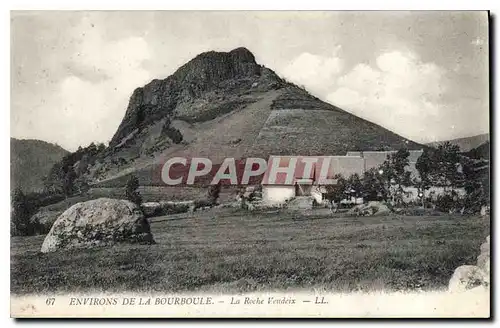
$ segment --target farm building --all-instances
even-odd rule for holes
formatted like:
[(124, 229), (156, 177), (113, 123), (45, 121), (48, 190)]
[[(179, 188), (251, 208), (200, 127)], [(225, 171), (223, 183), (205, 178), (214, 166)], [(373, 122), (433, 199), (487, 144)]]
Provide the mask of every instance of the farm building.
[(270, 156), (267, 169), (262, 180), (262, 191), (263, 201), (267, 203), (274, 204), (282, 203), (297, 196), (312, 196), (318, 203), (322, 201), (325, 190), (324, 185), (335, 183), (334, 177), (338, 174), (345, 176), (349, 176), (356, 173), (362, 175), (364, 171), (364, 159), (358, 156)]
[[(361, 176), (368, 170), (380, 166), (387, 158), (389, 154), (395, 153), (395, 151), (350, 151), (344, 156), (270, 156), (267, 169), (262, 180), (262, 193), (263, 201), (269, 204), (279, 204), (298, 196), (312, 196), (318, 203), (322, 203), (326, 190), (325, 185), (336, 183), (334, 179), (335, 175), (340, 174), (346, 178), (355, 173)], [(409, 158), (409, 167), (407, 168), (411, 173), (413, 177), (418, 177), (418, 172), (415, 167), (416, 162), (423, 152), (423, 150), (411, 150)], [(408, 197), (413, 197), (413, 191), (408, 191)]]
[[(395, 153), (397, 151), (349, 151), (346, 156), (358, 156), (364, 158), (364, 171), (370, 170), (371, 168), (375, 168), (381, 165), (386, 160), (388, 155)], [(418, 159), (422, 154), (424, 150), (409, 150), (409, 165), (406, 169), (412, 173), (412, 177), (418, 177), (418, 171), (416, 168), (416, 163)]]

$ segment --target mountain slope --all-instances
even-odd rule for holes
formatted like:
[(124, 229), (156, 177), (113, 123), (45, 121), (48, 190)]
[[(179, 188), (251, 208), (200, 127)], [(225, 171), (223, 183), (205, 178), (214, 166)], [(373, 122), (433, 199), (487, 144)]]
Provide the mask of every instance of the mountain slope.
[(489, 160), (490, 158), (490, 150), (491, 144), (490, 146), (490, 141), (487, 141), (479, 146), (465, 153), (465, 155), (471, 158), (478, 159), (485, 159)]
[(39, 140), (23, 139), (19, 139), (11, 138), (10, 143), (10, 164), (11, 170), (10, 179), (11, 189), (19, 187), (25, 192), (40, 191), (43, 187), (43, 178), (47, 175), (54, 164), (62, 159), (69, 152), (59, 146)]
[(154, 80), (143, 87), (136, 89), (131, 97), (125, 116), (104, 155), (102, 161), (91, 170), (90, 176), (97, 180), (105, 180), (138, 170), (143, 170), (172, 156), (208, 157), (218, 161), (225, 157), (245, 158), (250, 156), (289, 155), (343, 155), (349, 150), (386, 150), (403, 148), (420, 149), (424, 147), (388, 130), (315, 98), (303, 89), (282, 79), (271, 70), (256, 63), (253, 53), (244, 48), (239, 48), (229, 52), (208, 52), (199, 55), (164, 80)]
[[(467, 152), (473, 149), (478, 147), (484, 143), (489, 141), (489, 133), (485, 133), (487, 134), (482, 134), (474, 136), (467, 137), (454, 139), (448, 141), (451, 143), (459, 146), (462, 152)], [(447, 141), (439, 141), (441, 142), (436, 142), (428, 143), (427, 145), (432, 147), (436, 147), (440, 144), (445, 142)]]

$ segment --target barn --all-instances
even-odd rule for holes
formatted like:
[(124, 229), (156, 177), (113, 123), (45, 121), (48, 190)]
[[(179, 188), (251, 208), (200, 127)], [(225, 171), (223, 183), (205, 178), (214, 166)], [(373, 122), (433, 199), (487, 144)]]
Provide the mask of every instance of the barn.
[(263, 201), (268, 204), (282, 204), (291, 199), (298, 196), (312, 196), (318, 203), (322, 202), (325, 191), (324, 185), (336, 183), (334, 177), (338, 174), (347, 177), (355, 173), (362, 175), (364, 171), (364, 161), (362, 157), (358, 156), (270, 156), (268, 162), (268, 166), (262, 180), (262, 193)]
[[(267, 169), (262, 180), (262, 193), (263, 201), (268, 204), (282, 204), (291, 199), (298, 196), (312, 196), (319, 204), (323, 201), (326, 185), (336, 183), (334, 177), (339, 174), (346, 178), (356, 173), (362, 176), (367, 170), (378, 167), (386, 160), (388, 155), (395, 153), (397, 151), (348, 151), (346, 156), (269, 156)], [(408, 171), (410, 171), (413, 177), (418, 177), (418, 172), (415, 166), (418, 159), (424, 150), (410, 150)]]
[[(376, 168), (382, 164), (386, 160), (388, 155), (396, 153), (396, 151), (348, 151), (346, 156), (356, 156), (364, 158), (364, 171), (370, 170), (372, 168)], [(409, 150), (409, 165), (406, 169), (411, 172), (412, 177), (418, 177), (418, 171), (416, 168), (416, 163), (418, 159), (423, 153), (423, 149), (421, 150)]]

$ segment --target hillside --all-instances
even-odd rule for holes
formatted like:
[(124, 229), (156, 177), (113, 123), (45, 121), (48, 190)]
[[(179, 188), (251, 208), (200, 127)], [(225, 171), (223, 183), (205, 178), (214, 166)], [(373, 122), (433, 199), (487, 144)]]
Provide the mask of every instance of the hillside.
[(62, 159), (64, 155), (69, 154), (66, 150), (57, 145), (39, 140), (23, 139), (19, 139), (11, 138), (10, 143), (10, 165), (11, 169), (10, 180), (11, 190), (19, 186), (24, 192), (37, 191), (43, 189), (43, 178), (47, 175), (54, 164)]
[(471, 158), (478, 159), (490, 159), (490, 150), (491, 144), (490, 146), (490, 141), (488, 141), (471, 150), (465, 154), (467, 156)]
[(316, 98), (303, 89), (282, 79), (271, 70), (257, 63), (253, 54), (245, 48), (240, 48), (227, 52), (207, 52), (199, 55), (181, 67), (172, 75), (163, 80), (156, 79), (134, 91), (122, 121), (101, 159), (89, 171), (89, 176), (94, 182), (112, 179), (131, 172), (149, 170), (153, 165), (173, 156), (208, 157), (218, 161), (225, 157), (245, 158), (250, 156), (289, 155), (343, 155), (349, 150), (386, 150), (403, 148), (420, 149), (424, 146), (406, 139), (382, 127), (355, 116), (339, 108), (326, 103)]
[(474, 136), (460, 138), (449, 140), (442, 141), (429, 143), (427, 145), (432, 147), (436, 147), (440, 144), (445, 142), (448, 141), (453, 144), (459, 146), (462, 152), (467, 152), (473, 149), (478, 147), (483, 144), (489, 141), (489, 133), (484, 133), (486, 134), (482, 134)]

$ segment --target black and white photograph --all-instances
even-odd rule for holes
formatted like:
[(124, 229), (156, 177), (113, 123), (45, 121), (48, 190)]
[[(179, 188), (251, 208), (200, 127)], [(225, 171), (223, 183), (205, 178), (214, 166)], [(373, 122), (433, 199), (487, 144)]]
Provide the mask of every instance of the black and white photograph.
[(489, 11), (170, 11), (14, 10), (10, 12), (10, 290), (12, 318), (72, 317), (247, 318), (490, 318), (490, 160), (490, 20)]

